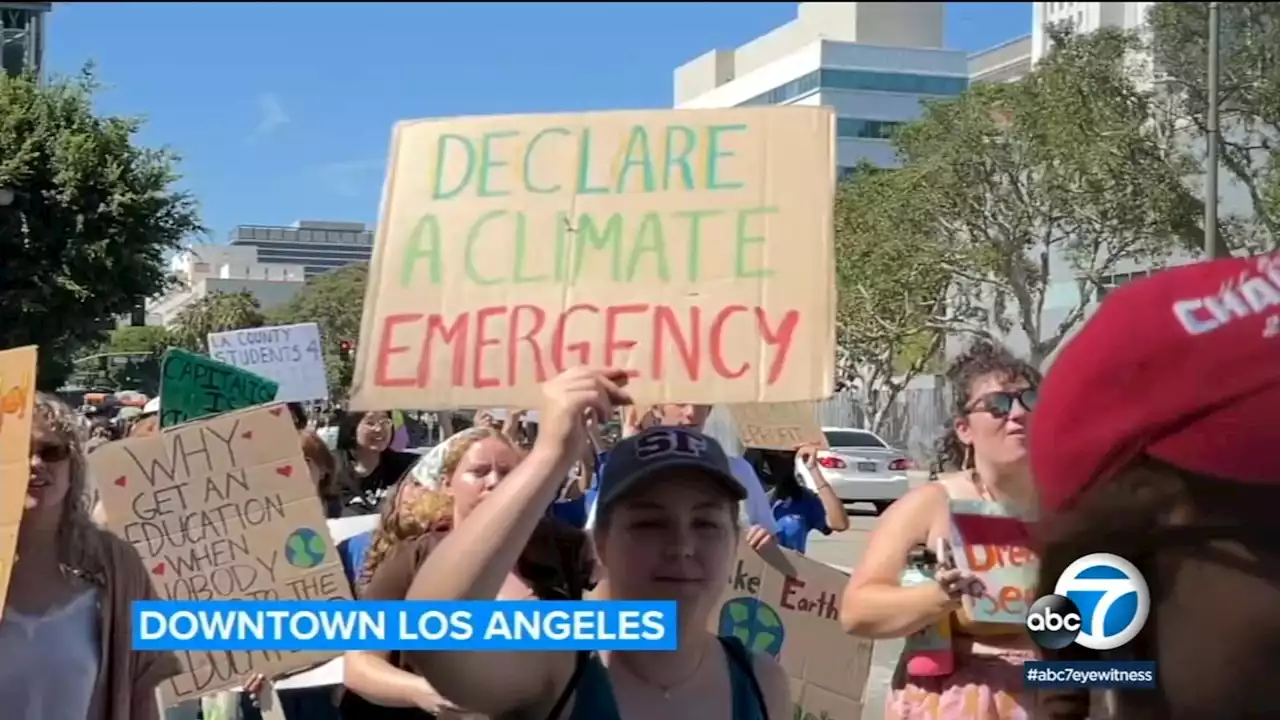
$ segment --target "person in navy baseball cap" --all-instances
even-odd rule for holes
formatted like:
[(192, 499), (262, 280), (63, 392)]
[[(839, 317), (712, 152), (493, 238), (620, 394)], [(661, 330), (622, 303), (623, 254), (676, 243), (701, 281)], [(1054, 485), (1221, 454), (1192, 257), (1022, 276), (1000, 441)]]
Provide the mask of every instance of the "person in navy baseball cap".
[(606, 516), (618, 502), (647, 481), (659, 479), (673, 472), (695, 473), (714, 481), (732, 500), (741, 501), (747, 496), (745, 489), (733, 476), (727, 455), (715, 439), (696, 431), (673, 426), (655, 426), (618, 442), (601, 474), (597, 499), (599, 513)]
[[(1179, 718), (1280, 716), (1280, 694), (1264, 692), (1280, 657), (1280, 427), (1280, 254), (1206, 262), (1165, 270), (1114, 291), (1058, 355), (1040, 387), (1038, 408), (1029, 430), (1030, 459), (1042, 511), (1040, 592), (1047, 595), (1070, 563), (1091, 553), (1111, 553), (1129, 560), (1142, 574), (1150, 591), (1148, 604), (1136, 592), (1140, 632), (1119, 648), (1100, 652), (1110, 658), (1158, 661), (1157, 689), (1120, 693), (1115, 717)], [(1088, 713), (1087, 693), (1052, 691), (1041, 696), (1045, 718), (1085, 718)], [(1045, 654), (1054, 659), (1096, 658), (1099, 653), (1075, 645)]]

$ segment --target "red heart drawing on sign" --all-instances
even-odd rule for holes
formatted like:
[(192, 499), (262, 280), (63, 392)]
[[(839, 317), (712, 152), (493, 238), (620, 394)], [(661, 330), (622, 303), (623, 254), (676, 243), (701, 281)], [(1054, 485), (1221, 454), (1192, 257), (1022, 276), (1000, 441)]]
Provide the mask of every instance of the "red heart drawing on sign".
[(127, 477), (122, 475), (115, 479), (114, 482), (115, 486), (124, 487), (127, 485)]
[(164, 562), (160, 562), (155, 565), (152, 570), (152, 573), (156, 575), (163, 576), (165, 573), (166, 568)]
[(275, 471), (278, 474), (284, 477), (290, 477), (293, 469), (289, 464), (285, 466), (277, 467)]
[(277, 406), (269, 410), (269, 414), (279, 417), (283, 410), (282, 408)]
[(251, 440), (253, 435), (252, 431), (247, 431), (243, 433), (242, 433), (241, 437), (246, 440)]

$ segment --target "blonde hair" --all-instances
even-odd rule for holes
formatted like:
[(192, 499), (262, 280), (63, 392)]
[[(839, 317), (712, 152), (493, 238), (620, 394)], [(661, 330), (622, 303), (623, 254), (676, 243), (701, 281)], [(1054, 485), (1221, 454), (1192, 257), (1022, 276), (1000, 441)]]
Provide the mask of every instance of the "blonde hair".
[(98, 530), (92, 516), (96, 493), (89, 476), (82, 424), (74, 411), (57, 397), (43, 392), (37, 392), (34, 402), (33, 421), (44, 423), (52, 434), (68, 448), (69, 490), (63, 502), (57, 537), (59, 562), (64, 568), (81, 569), (93, 552)]
[[(399, 542), (411, 540), (433, 531), (447, 529), (452, 521), (454, 505), (453, 498), (445, 486), (445, 480), (456, 471), (462, 459), (473, 446), (487, 439), (495, 439), (514, 449), (513, 441), (499, 430), (489, 427), (479, 427), (463, 431), (444, 441), (439, 448), (439, 462), (433, 466), (429, 477), (421, 477), (417, 466), (408, 472), (383, 504), (378, 525), (374, 530), (357, 585), (367, 584), (391, 548)], [(424, 494), (402, 510), (400, 500), (407, 482), (424, 488)], [(431, 464), (432, 457), (423, 457), (419, 464)]]

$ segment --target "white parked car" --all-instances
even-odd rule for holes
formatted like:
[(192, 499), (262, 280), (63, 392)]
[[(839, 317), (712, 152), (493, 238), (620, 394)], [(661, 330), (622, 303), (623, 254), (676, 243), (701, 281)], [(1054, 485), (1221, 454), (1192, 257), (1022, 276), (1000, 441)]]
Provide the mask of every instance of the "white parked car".
[(818, 463), (826, 480), (845, 503), (868, 502), (875, 506), (877, 513), (882, 512), (893, 502), (904, 496), (909, 488), (907, 471), (914, 468), (914, 463), (901, 451), (892, 447), (880, 437), (869, 430), (854, 428), (824, 427), (823, 432), (831, 449), (818, 451)]

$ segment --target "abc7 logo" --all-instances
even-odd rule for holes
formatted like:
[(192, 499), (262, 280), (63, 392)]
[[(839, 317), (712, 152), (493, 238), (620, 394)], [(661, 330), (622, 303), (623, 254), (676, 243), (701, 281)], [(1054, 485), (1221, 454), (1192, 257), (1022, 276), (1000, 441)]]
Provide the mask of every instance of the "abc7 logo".
[[(1132, 640), (1144, 626), (1149, 612), (1150, 598), (1147, 583), (1135, 566), (1118, 556), (1100, 553), (1087, 556), (1074, 562), (1062, 573), (1055, 587), (1055, 594), (1042, 597), (1031, 606), (1025, 621), (1030, 638), (1039, 646), (1048, 649), (1062, 649), (1073, 643), (1089, 649), (1102, 651), (1118, 648)], [(1082, 614), (1072, 595), (1088, 603)]]

